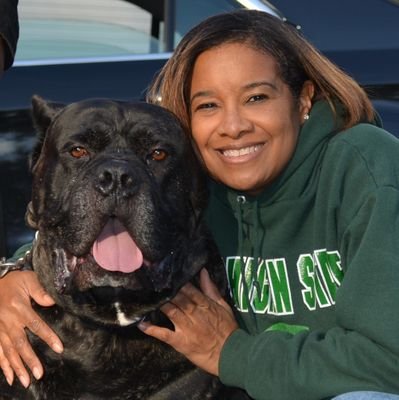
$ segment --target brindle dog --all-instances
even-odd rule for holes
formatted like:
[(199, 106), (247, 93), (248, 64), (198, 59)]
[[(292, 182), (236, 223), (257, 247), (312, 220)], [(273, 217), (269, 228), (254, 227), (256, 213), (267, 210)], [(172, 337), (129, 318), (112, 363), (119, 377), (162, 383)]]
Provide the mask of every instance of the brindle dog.
[(77, 102), (66, 106), (45, 101), (36, 95), (32, 100), (34, 121), (39, 133), (39, 139), (31, 158), (33, 178), (32, 202), (28, 209), (27, 220), (39, 233), (32, 250), (32, 264), (42, 284), (56, 301), (55, 307), (45, 308), (34, 305), (38, 313), (59, 335), (65, 346), (64, 354), (58, 355), (32, 334), (30, 340), (45, 369), (44, 378), (33, 381), (27, 391), (16, 381), (11, 388), (0, 373), (0, 393), (4, 398), (19, 399), (55, 400), (148, 399), (155, 400), (232, 399), (234, 395), (221, 386), (218, 379), (199, 370), (168, 346), (141, 333), (135, 325), (144, 318), (152, 318), (157, 323), (169, 323), (157, 309), (175, 295), (185, 282), (196, 281), (199, 270), (205, 266), (222, 292), (226, 289), (225, 274), (220, 257), (204, 223), (203, 212), (206, 205), (207, 194), (205, 178), (188, 138), (175, 117), (166, 110), (154, 105), (94, 99)]

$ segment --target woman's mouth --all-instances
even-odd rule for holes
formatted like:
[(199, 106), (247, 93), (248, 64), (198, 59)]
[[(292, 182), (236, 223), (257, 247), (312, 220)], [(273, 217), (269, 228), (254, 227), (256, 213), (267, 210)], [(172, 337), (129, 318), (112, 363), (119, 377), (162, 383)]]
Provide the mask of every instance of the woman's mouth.
[(240, 148), (234, 149), (225, 149), (219, 150), (222, 155), (227, 158), (232, 159), (233, 159), (250, 155), (252, 155), (260, 150), (264, 145), (263, 142), (262, 144), (258, 144)]

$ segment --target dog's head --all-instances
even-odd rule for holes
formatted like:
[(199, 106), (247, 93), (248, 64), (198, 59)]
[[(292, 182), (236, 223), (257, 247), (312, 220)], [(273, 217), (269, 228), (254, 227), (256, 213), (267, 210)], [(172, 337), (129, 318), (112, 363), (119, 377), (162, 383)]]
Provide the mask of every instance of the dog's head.
[(33, 254), (34, 267), (45, 287), (60, 305), (89, 318), (108, 323), (128, 324), (136, 321), (171, 297), (209, 261), (209, 239), (204, 238), (202, 215), (206, 202), (206, 190), (204, 175), (193, 151), (189, 139), (174, 116), (163, 108), (143, 103), (131, 103), (100, 99), (81, 101), (66, 106), (47, 102), (36, 95), (33, 99), (33, 118), (39, 134), (39, 139), (31, 158), (33, 178), (32, 203), (28, 209), (28, 221), (38, 229), (39, 235)]

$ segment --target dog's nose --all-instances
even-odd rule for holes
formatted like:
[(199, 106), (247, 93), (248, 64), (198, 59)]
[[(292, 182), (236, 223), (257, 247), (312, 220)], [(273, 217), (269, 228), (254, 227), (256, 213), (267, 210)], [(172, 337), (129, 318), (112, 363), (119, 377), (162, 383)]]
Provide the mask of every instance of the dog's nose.
[(132, 168), (127, 161), (121, 160), (110, 160), (99, 167), (97, 171), (97, 177), (96, 188), (102, 195), (107, 196), (118, 193), (124, 197), (129, 197), (135, 192), (135, 186), (133, 178), (133, 172)]

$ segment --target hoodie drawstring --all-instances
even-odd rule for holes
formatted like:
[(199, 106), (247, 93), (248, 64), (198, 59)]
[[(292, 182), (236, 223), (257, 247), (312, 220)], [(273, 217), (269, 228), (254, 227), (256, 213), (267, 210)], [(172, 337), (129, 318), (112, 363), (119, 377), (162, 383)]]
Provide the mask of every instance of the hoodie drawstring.
[[(246, 203), (246, 197), (242, 195), (237, 196), (238, 210), (238, 216), (237, 220), (238, 224), (238, 248), (240, 259), (240, 270), (244, 294), (244, 295), (248, 302), (248, 310), (251, 317), (251, 327), (252, 328), (248, 327), (250, 332), (257, 333), (257, 320), (254, 311), (252, 307), (252, 303), (247, 280), (246, 277), (246, 270), (245, 265), (246, 263), (243, 256), (243, 240), (244, 235), (243, 226), (242, 216), (243, 212), (242, 205)], [(259, 290), (259, 283), (257, 282), (256, 275), (258, 264), (259, 255), (258, 236), (258, 207), (256, 201), (256, 205), (254, 217), (256, 225), (254, 226), (255, 230), (255, 242), (256, 244), (255, 248), (256, 258), (254, 258), (254, 264), (256, 261), (256, 268), (253, 263), (251, 271), (251, 286), (256, 285), (256, 290)]]
[(260, 252), (259, 229), (259, 211), (258, 202), (257, 199), (254, 203), (253, 215), (254, 233), (254, 260), (253, 267), (251, 272), (251, 276), (254, 289), (256, 289), (257, 295), (260, 296), (261, 292), (261, 288), (258, 279), (258, 273), (260, 262)]

